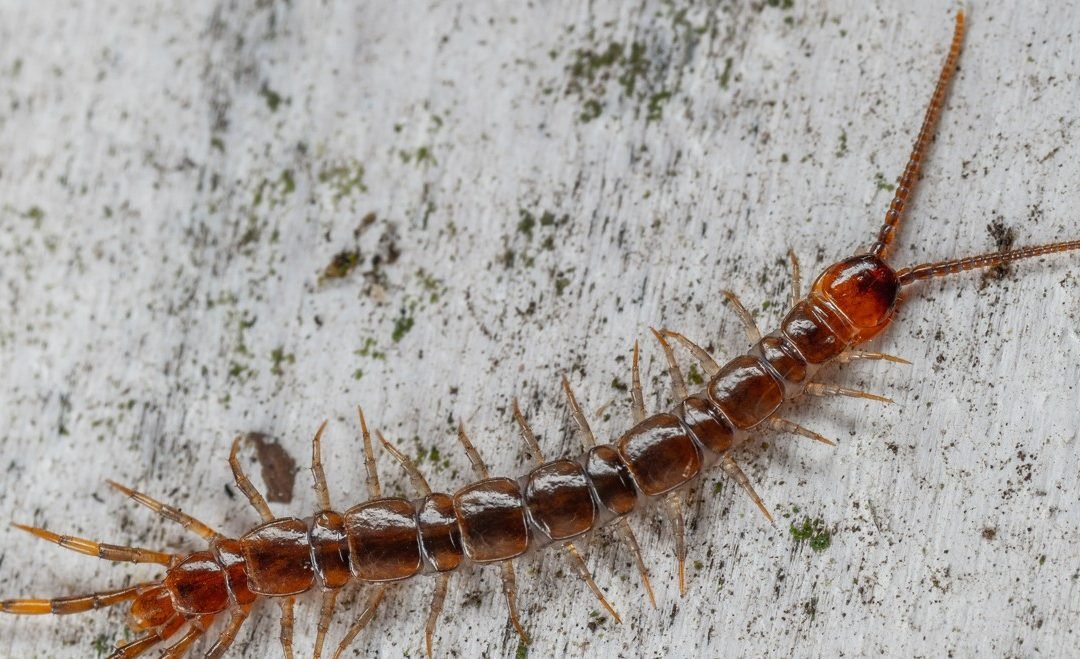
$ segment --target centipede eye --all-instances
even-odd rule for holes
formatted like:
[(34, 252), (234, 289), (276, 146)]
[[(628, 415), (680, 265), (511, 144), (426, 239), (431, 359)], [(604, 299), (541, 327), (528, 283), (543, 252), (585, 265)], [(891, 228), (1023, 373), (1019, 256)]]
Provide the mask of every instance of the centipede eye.
[(813, 288), (814, 293), (828, 301), (850, 321), (857, 341), (867, 340), (886, 326), (894, 314), (900, 290), (899, 281), (893, 269), (877, 256), (867, 254), (848, 258), (829, 267), (815, 282)]

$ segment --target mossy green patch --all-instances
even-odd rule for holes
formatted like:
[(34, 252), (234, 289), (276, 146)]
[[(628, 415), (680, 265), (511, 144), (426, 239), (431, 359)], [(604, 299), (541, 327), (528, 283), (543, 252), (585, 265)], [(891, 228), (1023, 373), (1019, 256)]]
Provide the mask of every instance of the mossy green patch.
[(822, 518), (811, 519), (805, 516), (801, 524), (794, 522), (790, 524), (789, 531), (797, 545), (807, 543), (814, 552), (822, 552), (831, 545), (831, 532), (826, 528)]

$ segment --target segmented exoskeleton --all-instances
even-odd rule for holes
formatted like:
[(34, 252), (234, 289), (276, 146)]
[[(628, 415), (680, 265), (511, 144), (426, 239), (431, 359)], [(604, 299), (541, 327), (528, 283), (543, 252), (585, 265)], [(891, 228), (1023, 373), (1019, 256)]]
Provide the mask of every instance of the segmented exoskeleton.
[[(1048, 254), (1080, 249), (1077, 240), (893, 270), (887, 260), (906, 205), (919, 178), (922, 159), (935, 128), (963, 40), (965, 14), (958, 12), (952, 42), (922, 125), (877, 239), (867, 251), (826, 268), (804, 298), (794, 254), (791, 307), (776, 331), (764, 336), (734, 293), (723, 292), (745, 324), (754, 348), (722, 365), (683, 335), (669, 330), (653, 330), (667, 358), (676, 404), (668, 411), (646, 415), (635, 346), (631, 387), (635, 425), (610, 444), (598, 444), (566, 380), (562, 384), (587, 452), (577, 458), (545, 462), (534, 436), (515, 402), (513, 415), (538, 466), (521, 479), (492, 478), (462, 426), (458, 434), (479, 479), (452, 494), (434, 493), (415, 465), (377, 432), (378, 441), (408, 470), (420, 498), (383, 497), (373, 456), (372, 437), (360, 412), (369, 499), (341, 513), (334, 512), (321, 462), (320, 442), (325, 422), (313, 439), (312, 464), (318, 507), (312, 519), (276, 518), (259, 492), (245, 476), (237, 458), (240, 438), (233, 445), (230, 462), (237, 485), (262, 517), (262, 524), (237, 539), (227, 537), (191, 516), (125, 486), (111, 483), (117, 490), (207, 540), (208, 549), (184, 555), (103, 544), (17, 524), (23, 530), (73, 550), (111, 560), (159, 564), (168, 568), (161, 579), (123, 589), (55, 599), (21, 599), (0, 601), (0, 611), (15, 614), (68, 614), (129, 602), (132, 628), (143, 635), (117, 648), (111, 657), (133, 659), (166, 642), (163, 656), (182, 657), (220, 615), (228, 619), (204, 656), (223, 656), (259, 598), (275, 598), (281, 608), (281, 640), (285, 655), (292, 657), (293, 606), (297, 595), (317, 588), (323, 593), (314, 656), (320, 658), (340, 590), (354, 580), (371, 584), (366, 602), (334, 653), (339, 657), (375, 614), (390, 585), (425, 573), (436, 577), (434, 598), (425, 628), (428, 655), (453, 571), (469, 563), (499, 565), (512, 625), (526, 637), (517, 615), (513, 560), (530, 550), (556, 544), (611, 614), (619, 619), (591, 577), (573, 540), (607, 525), (615, 529), (633, 554), (650, 600), (654, 601), (648, 573), (625, 517), (651, 501), (663, 502), (674, 522), (680, 589), (684, 591), (683, 493), (711, 466), (719, 464), (771, 520), (767, 508), (736, 461), (733, 452), (760, 428), (780, 430), (830, 444), (829, 440), (777, 414), (785, 402), (802, 395), (886, 398), (816, 381), (819, 371), (829, 364), (859, 359), (903, 361), (896, 357), (857, 348), (891, 324), (902, 292), (921, 280)], [(688, 350), (710, 377), (700, 391), (690, 392), (673, 352), (673, 342)]]

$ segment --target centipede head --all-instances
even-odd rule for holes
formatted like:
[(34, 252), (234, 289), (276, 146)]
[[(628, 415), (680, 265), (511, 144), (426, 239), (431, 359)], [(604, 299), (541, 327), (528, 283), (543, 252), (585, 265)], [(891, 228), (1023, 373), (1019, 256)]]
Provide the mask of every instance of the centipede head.
[(895, 312), (901, 287), (896, 272), (878, 256), (871, 254), (864, 254), (848, 258), (830, 266), (817, 279), (813, 285), (813, 294), (825, 299), (851, 323), (846, 329), (850, 332), (849, 340), (858, 343), (868, 340), (888, 326)]
[(158, 584), (146, 587), (137, 594), (129, 609), (128, 624), (132, 631), (140, 632), (161, 627), (173, 618), (176, 614), (170, 594), (164, 585)]

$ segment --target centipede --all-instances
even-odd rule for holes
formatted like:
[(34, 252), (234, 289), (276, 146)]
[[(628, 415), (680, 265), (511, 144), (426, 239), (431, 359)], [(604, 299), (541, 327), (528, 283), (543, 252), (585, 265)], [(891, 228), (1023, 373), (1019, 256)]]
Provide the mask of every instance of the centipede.
[[(440, 654), (434, 638), (455, 573), (465, 568), (491, 566), (498, 571), (509, 624), (527, 644), (529, 637), (518, 608), (516, 564), (530, 554), (545, 549), (563, 553), (579, 579), (616, 623), (621, 618), (593, 577), (584, 558), (583, 542), (597, 532), (610, 532), (635, 565), (637, 583), (655, 608), (650, 570), (628, 519), (644, 510), (659, 509), (671, 523), (679, 592), (687, 592), (686, 498), (708, 470), (718, 468), (770, 523), (774, 516), (739, 461), (739, 452), (761, 431), (785, 433), (833, 447), (834, 441), (784, 416), (785, 406), (802, 397), (846, 397), (888, 402), (883, 396), (819, 380), (830, 366), (857, 361), (906, 363), (902, 358), (865, 348), (891, 325), (907, 296), (915, 294), (924, 281), (1080, 249), (1080, 240), (1068, 240), (896, 268), (892, 252), (939, 121), (965, 36), (965, 11), (957, 11), (951, 42), (914, 143), (878, 232), (866, 249), (824, 268), (804, 293), (797, 255), (789, 250), (791, 285), (788, 307), (777, 329), (763, 334), (749, 310), (732, 290), (719, 291), (742, 323), (752, 348), (724, 363), (682, 333), (669, 329), (652, 329), (671, 382), (671, 406), (651, 413), (646, 410), (638, 344), (633, 344), (629, 392), (632, 426), (607, 444), (599, 440), (567, 376), (561, 380), (562, 393), (583, 449), (576, 457), (549, 460), (515, 398), (511, 412), (534, 468), (519, 478), (494, 476), (461, 422), (456, 435), (477, 479), (451, 493), (435, 492), (415, 461), (379, 431), (370, 429), (363, 409), (357, 408), (368, 499), (341, 511), (326, 478), (322, 458), (323, 421), (311, 442), (310, 466), (317, 505), (309, 517), (278, 517), (246, 474), (239, 457), (244, 437), (234, 439), (228, 460), (236, 486), (259, 515), (260, 524), (233, 538), (188, 513), (128, 486), (109, 480), (111, 488), (203, 540), (205, 547), (184, 553), (110, 544), (18, 523), (12, 526), (63, 548), (103, 560), (155, 565), (165, 570), (158, 578), (120, 588), (52, 598), (3, 599), (0, 612), (20, 616), (77, 614), (113, 606), (126, 607), (133, 639), (121, 642), (108, 656), (112, 659), (134, 659), (157, 649), (162, 657), (186, 657), (201, 642), (207, 659), (226, 656), (259, 601), (273, 601), (280, 609), (280, 644), (284, 657), (294, 657), (294, 610), (301, 597), (317, 592), (319, 612), (312, 657), (341, 657), (376, 618), (380, 605), (406, 581), (430, 582), (433, 594), (422, 629), (424, 651), (429, 658)], [(413, 497), (386, 496), (376, 464), (375, 449), (380, 446), (401, 466), (416, 492)], [(327, 645), (332, 624), (342, 612), (342, 593), (349, 587), (361, 587), (358, 610), (348, 611), (348, 629), (339, 641)], [(707, 377), (699, 386), (690, 381), (675, 349), (689, 356)]]

